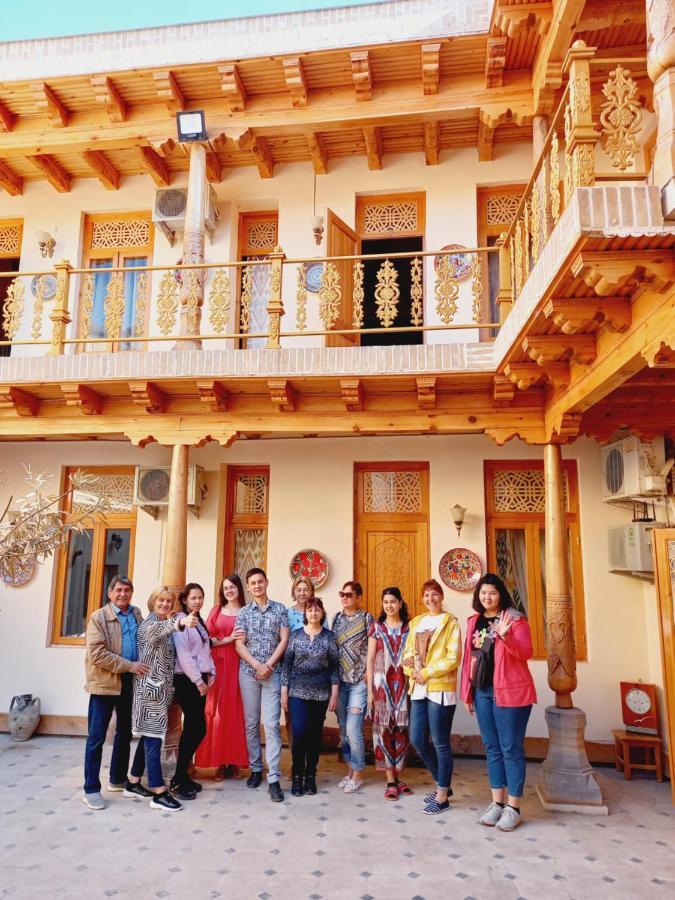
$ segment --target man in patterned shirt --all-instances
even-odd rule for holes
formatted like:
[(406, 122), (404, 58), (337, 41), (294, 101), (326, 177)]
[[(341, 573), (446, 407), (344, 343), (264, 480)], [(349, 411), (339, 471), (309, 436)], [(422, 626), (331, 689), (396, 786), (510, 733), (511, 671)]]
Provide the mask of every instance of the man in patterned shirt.
[(280, 759), (282, 746), (280, 724), (280, 668), (275, 668), (282, 660), (289, 638), (288, 614), (285, 606), (268, 598), (267, 594), (268, 582), (266, 574), (261, 568), (252, 568), (246, 574), (247, 587), (253, 598), (238, 614), (235, 628), (245, 635), (236, 641), (236, 650), (240, 657), (239, 681), (244, 710), (247, 746), (251, 770), (247, 783), (248, 788), (257, 788), (261, 784), (263, 767), (260, 733), (261, 717), (265, 730), (265, 750), (270, 798), (274, 803), (285, 800), (280, 784)]

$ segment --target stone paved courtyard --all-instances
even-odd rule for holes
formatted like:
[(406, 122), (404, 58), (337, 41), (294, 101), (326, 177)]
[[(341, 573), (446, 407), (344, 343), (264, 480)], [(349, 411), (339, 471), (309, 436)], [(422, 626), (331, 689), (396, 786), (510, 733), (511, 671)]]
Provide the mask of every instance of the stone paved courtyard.
[(263, 787), (253, 793), (242, 780), (217, 783), (204, 779), (204, 794), (178, 814), (161, 813), (117, 794), (106, 794), (110, 806), (103, 812), (91, 812), (80, 802), (83, 738), (35, 737), (25, 744), (13, 744), (4, 733), (0, 738), (0, 896), (72, 898), (119, 897), (251, 900), (430, 900), (526, 898), (532, 900), (675, 897), (675, 811), (670, 802), (670, 786), (640, 777), (628, 784), (612, 769), (600, 769), (599, 776), (611, 814), (605, 818), (543, 813), (533, 793), (540, 766), (530, 765), (523, 827), (510, 835), (476, 825), (475, 820), (487, 801), (483, 761), (463, 759), (457, 761), (452, 811), (434, 819), (421, 814), (421, 797), (429, 781), (419, 769), (408, 772), (416, 795), (386, 803), (381, 782), (370, 770), (365, 790), (347, 797), (335, 786), (342, 770), (334, 756), (322, 757), (318, 795), (271, 804)]

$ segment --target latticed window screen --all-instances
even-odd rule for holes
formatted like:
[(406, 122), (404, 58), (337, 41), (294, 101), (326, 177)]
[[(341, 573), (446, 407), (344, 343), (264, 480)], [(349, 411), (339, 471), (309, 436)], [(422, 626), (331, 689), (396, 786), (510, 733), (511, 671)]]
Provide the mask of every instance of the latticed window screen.
[(513, 220), (518, 208), (520, 201), (520, 195), (513, 193), (496, 193), (486, 197), (486, 225), (500, 225), (509, 226)]
[(363, 513), (417, 513), (422, 512), (422, 480), (420, 471), (366, 471), (363, 475)]
[(417, 200), (407, 201), (402, 200), (387, 202), (370, 202), (364, 205), (363, 214), (363, 233), (367, 235), (391, 232), (417, 232), (419, 228), (419, 215), (418, 204)]
[(272, 220), (251, 219), (247, 221), (247, 226), (246, 240), (249, 251), (268, 251), (276, 245), (277, 241), (277, 222)]
[(250, 514), (255, 515), (265, 515), (267, 511), (267, 483), (268, 479), (266, 474), (242, 474), (237, 477), (235, 492), (235, 515), (242, 515)]
[(91, 249), (100, 249), (126, 247), (146, 247), (150, 242), (150, 220), (143, 218), (119, 218), (121, 219), (97, 220), (92, 221)]
[[(111, 504), (111, 513), (133, 513), (134, 472), (125, 473), (97, 474), (98, 482), (95, 488), (97, 493), (108, 499)], [(71, 510), (75, 513), (80, 513), (91, 507), (95, 499), (91, 493), (78, 488), (73, 492)]]
[(235, 571), (244, 582), (246, 571), (253, 567), (266, 568), (268, 521), (268, 505), (269, 469), (261, 467), (234, 467), (228, 467), (227, 490), (227, 521), (225, 547), (225, 573)]
[(0, 256), (20, 256), (22, 229), (22, 225), (18, 223), (12, 224), (4, 224), (0, 223)]
[[(545, 485), (543, 469), (500, 469), (493, 472), (494, 498), (494, 512), (507, 513), (545, 513)], [(568, 477), (565, 471), (563, 487), (565, 510), (569, 512), (569, 498)]]

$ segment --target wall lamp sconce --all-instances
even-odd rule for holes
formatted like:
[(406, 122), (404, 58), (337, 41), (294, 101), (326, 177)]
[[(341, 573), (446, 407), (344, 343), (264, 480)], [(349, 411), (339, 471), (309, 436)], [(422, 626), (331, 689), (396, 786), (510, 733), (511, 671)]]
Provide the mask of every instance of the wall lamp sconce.
[(324, 232), (324, 219), (323, 215), (314, 215), (312, 218), (312, 228), (316, 245), (320, 245), (322, 241)]
[(41, 254), (43, 258), (53, 256), (56, 242), (53, 236), (48, 231), (37, 231), (35, 234)]
[(456, 503), (451, 510), (452, 519), (457, 529), (457, 534), (459, 538), (464, 521), (465, 515), (467, 509)]

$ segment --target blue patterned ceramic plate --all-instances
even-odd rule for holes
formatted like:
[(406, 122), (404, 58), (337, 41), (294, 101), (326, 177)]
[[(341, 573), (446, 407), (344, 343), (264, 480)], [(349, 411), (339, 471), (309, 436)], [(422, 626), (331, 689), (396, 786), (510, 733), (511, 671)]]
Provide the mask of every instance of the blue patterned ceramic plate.
[(52, 274), (45, 274), (43, 275), (35, 275), (31, 281), (31, 290), (34, 296), (37, 296), (38, 289), (38, 285), (42, 279), (42, 294), (43, 300), (49, 300), (53, 299), (56, 293), (57, 283), (56, 277)]
[(323, 273), (323, 263), (318, 262), (316, 263), (309, 263), (305, 265), (305, 273), (306, 289), (312, 293), (316, 293), (320, 290)]
[(471, 255), (467, 253), (459, 252), (465, 249), (463, 245), (455, 244), (448, 244), (441, 248), (441, 251), (451, 251), (446, 254), (442, 252), (435, 257), (434, 266), (438, 267), (441, 256), (448, 256), (450, 264), (451, 276), (458, 281), (464, 280), (470, 273), (471, 269)]

